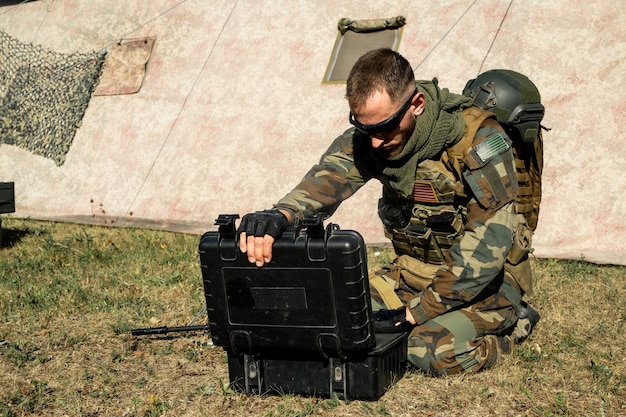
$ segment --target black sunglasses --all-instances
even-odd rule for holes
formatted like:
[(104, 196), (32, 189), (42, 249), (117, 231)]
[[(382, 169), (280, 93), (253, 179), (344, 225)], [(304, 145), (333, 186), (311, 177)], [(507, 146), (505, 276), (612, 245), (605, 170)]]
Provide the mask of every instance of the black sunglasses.
[(349, 115), (349, 122), (356, 127), (357, 130), (369, 136), (375, 136), (388, 133), (398, 128), (402, 119), (409, 108), (413, 99), (418, 92), (417, 88), (410, 97), (396, 113), (389, 118), (382, 122), (370, 125), (365, 125), (358, 122), (351, 111)]

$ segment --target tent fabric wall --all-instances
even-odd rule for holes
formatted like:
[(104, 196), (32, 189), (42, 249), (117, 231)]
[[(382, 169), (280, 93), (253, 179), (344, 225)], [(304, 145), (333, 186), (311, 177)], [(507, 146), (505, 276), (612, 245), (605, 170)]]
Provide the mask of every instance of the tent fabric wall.
[[(586, 260), (601, 263), (626, 264), (626, 205), (622, 196), (626, 180), (620, 169), (626, 165), (624, 126), (626, 110), (626, 38), (620, 2), (477, 0), (442, 0), (423, 4), (408, 0), (365, 2), (360, 1), (214, 0), (161, 0), (122, 2), (99, 0), (46, 0), (0, 7), (0, 29), (21, 40), (64, 53), (101, 50), (124, 39), (155, 38), (141, 89), (136, 94), (93, 97), (63, 166), (14, 146), (0, 145), (0, 181), (15, 181), (16, 211), (13, 216), (107, 225), (151, 227), (198, 234), (211, 229), (219, 213), (241, 213), (266, 208), (292, 188), (338, 134), (348, 127), (343, 85), (321, 84), (337, 32), (337, 22), (344, 17), (367, 19), (402, 15), (406, 19), (399, 51), (413, 63), (418, 79), (438, 78), (441, 85), (459, 93), (467, 80), (490, 68), (510, 68), (526, 74), (539, 86), (546, 109), (545, 125), (553, 129), (545, 134), (544, 197), (534, 243), (536, 256)], [(359, 230), (370, 244), (386, 242), (375, 211), (380, 186), (372, 182), (340, 208), (331, 220), (345, 229)]]

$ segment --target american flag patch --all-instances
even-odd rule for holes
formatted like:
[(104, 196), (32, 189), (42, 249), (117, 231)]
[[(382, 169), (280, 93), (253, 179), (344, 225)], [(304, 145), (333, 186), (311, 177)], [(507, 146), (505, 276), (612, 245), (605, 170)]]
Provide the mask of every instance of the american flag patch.
[(485, 162), (504, 151), (508, 150), (510, 146), (503, 136), (499, 132), (490, 136), (478, 145), (474, 147), (474, 151), (483, 162)]
[(438, 202), (439, 200), (433, 186), (430, 182), (422, 181), (416, 181), (414, 187), (413, 193), (409, 196), (412, 200), (416, 201), (434, 203)]

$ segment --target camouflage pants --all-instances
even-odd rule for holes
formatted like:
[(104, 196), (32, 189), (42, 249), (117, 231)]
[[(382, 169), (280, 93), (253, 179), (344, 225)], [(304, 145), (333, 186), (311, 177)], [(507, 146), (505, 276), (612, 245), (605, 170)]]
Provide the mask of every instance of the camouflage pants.
[[(501, 291), (488, 296), (467, 307), (449, 312), (434, 318), (412, 329), (408, 337), (408, 360), (410, 364), (422, 371), (437, 376), (448, 375), (463, 372), (476, 372), (488, 368), (494, 364), (501, 355), (512, 353), (514, 343), (509, 335), (516, 324), (517, 318), (512, 305)], [(401, 283), (395, 292), (406, 306), (419, 292)], [(389, 308), (375, 289), (371, 287), (373, 311)], [(377, 274), (386, 272), (382, 269)]]

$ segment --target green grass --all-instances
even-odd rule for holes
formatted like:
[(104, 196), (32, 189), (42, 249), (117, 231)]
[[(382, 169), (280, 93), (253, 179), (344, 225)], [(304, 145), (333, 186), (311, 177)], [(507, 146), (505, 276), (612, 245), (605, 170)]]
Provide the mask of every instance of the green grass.
[[(131, 328), (186, 325), (205, 305), (197, 249), (199, 236), (148, 230), (70, 224), (3, 218), (3, 241), (0, 251), (0, 416), (180, 416), (249, 416), (285, 417), (306, 416), (614, 416), (626, 414), (626, 268), (541, 258), (533, 261), (537, 289), (530, 300), (543, 316), (530, 338), (491, 370), (474, 375), (432, 378), (410, 371), (377, 402), (299, 397), (286, 393), (264, 397), (243, 395), (229, 388), (226, 355), (202, 332), (143, 337), (130, 336)], [(389, 248), (367, 248), (371, 270), (394, 259)]]

